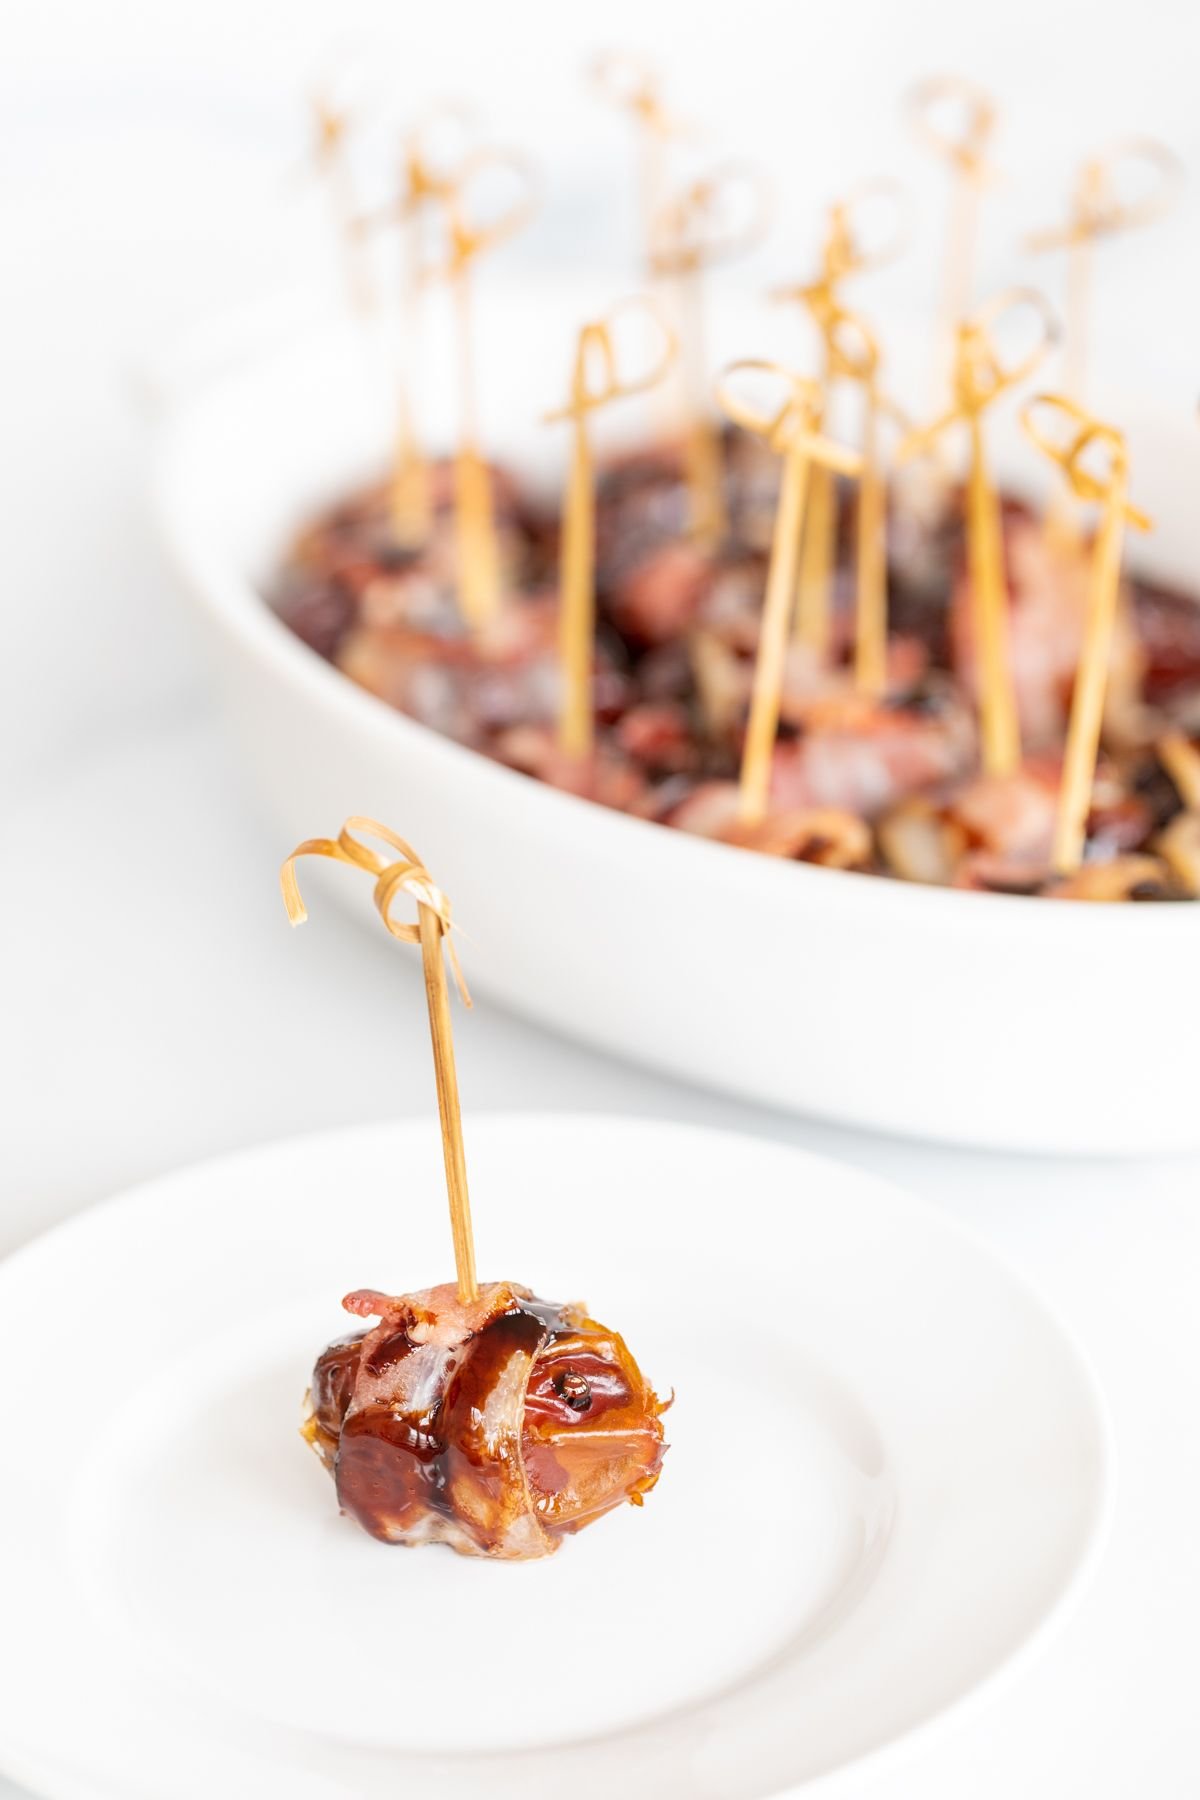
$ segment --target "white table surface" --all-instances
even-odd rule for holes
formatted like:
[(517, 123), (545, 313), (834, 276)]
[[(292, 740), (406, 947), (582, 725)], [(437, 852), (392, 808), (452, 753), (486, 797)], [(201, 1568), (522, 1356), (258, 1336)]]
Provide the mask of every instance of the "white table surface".
[[(38, 106), (2, 115), (23, 156), (0, 159), (0, 195), (10, 227), (0, 417), (0, 565), (5, 571), (6, 654), (0, 661), (0, 1078), (5, 1099), (0, 1189), (0, 1253), (120, 1186), (197, 1158), (285, 1133), (431, 1107), (416, 967), (388, 946), (328, 915), (300, 940), (286, 928), (275, 879), (283, 846), (245, 788), (194, 656), (183, 610), (154, 543), (141, 497), (145, 437), (129, 405), (128, 367), (147, 319), (160, 326), (234, 296), (227, 261), (214, 256), (211, 212), (202, 256), (195, 247), (196, 204), (220, 183), (229, 198), (230, 257), (257, 277), (276, 276), (287, 259), (261, 249), (240, 175), (247, 148), (187, 127), (203, 110), (186, 85), (99, 89), (81, 66), (49, 76), (39, 63)], [(993, 1244), (1047, 1294), (1094, 1361), (1113, 1412), (1121, 1467), (1115, 1531), (1095, 1588), (1044, 1658), (1008, 1691), (926, 1747), (899, 1776), (860, 1781), (853, 1790), (880, 1800), (1123, 1800), (1134, 1794), (1181, 1800), (1200, 1791), (1196, 1618), (1200, 1610), (1200, 1309), (1200, 1159), (1114, 1164), (978, 1157), (867, 1137), (728, 1103), (618, 1065), (479, 1006), (457, 1034), (466, 1107), (619, 1110), (731, 1126), (828, 1152), (907, 1184)], [(2, 1462), (20, 1453), (20, 1420), (9, 1402)], [(1137, 1080), (1137, 1045), (1115, 1046)], [(124, 4), (125, 25), (151, 15)], [(217, 9), (231, 45), (233, 11)], [(19, 1794), (0, 1777), (0, 1800)]]

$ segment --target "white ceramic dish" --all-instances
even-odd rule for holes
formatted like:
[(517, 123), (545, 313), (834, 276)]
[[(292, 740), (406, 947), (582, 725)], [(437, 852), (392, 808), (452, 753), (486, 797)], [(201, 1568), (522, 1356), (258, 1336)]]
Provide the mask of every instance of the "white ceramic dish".
[[(248, 769), (277, 822), (279, 851), (360, 811), (385, 819), (413, 841), (450, 895), (471, 938), (471, 976), (511, 1007), (627, 1058), (764, 1103), (934, 1140), (1057, 1152), (1135, 1153), (1200, 1145), (1192, 1040), (1200, 1005), (1200, 908), (1083, 906), (932, 890), (774, 861), (607, 812), (491, 764), (388, 709), (311, 653), (270, 614), (259, 593), (289, 532), (315, 503), (344, 490), (385, 451), (387, 395), (366, 394), (360, 346), (334, 331), (299, 337), (218, 380), (176, 412), (164, 434), (156, 486), (166, 540), (204, 619)], [(1137, 491), (1159, 516), (1158, 566), (1179, 576), (1187, 569), (1192, 536), (1190, 448), (1126, 409), (1139, 457)], [(492, 360), (496, 417), (528, 422), (531, 392), (552, 392), (530, 365), (557, 367), (562, 345), (513, 311), (506, 324), (524, 335), (530, 354)]]
[(317, 1349), (348, 1326), (337, 1297), (362, 1282), (415, 1287), (445, 1277), (448, 1248), (437, 1131), (412, 1122), (286, 1142), (185, 1171), (85, 1213), (0, 1266), (0, 1359), (21, 1368), (36, 1344), (36, 1373), (19, 1432), (20, 1478), (1, 1482), (0, 1768), (55, 1800), (209, 1800), (217, 1793), (271, 1800), (366, 1800), (419, 1789), (447, 1800), (625, 1796), (635, 1800), (764, 1800), (896, 1750), (1021, 1663), (1078, 1594), (1103, 1536), (1111, 1479), (1106, 1424), (1088, 1370), (1024, 1283), (932, 1210), (864, 1174), (769, 1144), (654, 1123), (561, 1117), (485, 1119), (467, 1132), (483, 1273), (514, 1275), (550, 1297), (586, 1296), (660, 1384), (677, 1387), (664, 1478), (641, 1512), (626, 1508), (537, 1565), (499, 1565), (378, 1545), (337, 1514), (331, 1483), (297, 1436), (301, 1395)]

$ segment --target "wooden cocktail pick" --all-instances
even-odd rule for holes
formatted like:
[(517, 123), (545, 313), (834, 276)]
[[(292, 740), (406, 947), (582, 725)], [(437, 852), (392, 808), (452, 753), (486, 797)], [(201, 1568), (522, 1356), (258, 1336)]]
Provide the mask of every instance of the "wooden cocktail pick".
[(949, 165), (953, 179), (945, 243), (940, 321), (936, 350), (938, 395), (944, 394), (948, 370), (952, 370), (956, 329), (971, 308), (980, 198), (983, 187), (996, 177), (986, 158), (997, 120), (995, 104), (985, 91), (960, 77), (944, 76), (925, 79), (910, 90), (907, 100), (909, 117), (919, 139)]
[(1031, 441), (1062, 469), (1076, 498), (1101, 505), (1099, 525), (1092, 551), (1088, 610), (1081, 658), (1073, 690), (1052, 856), (1055, 871), (1064, 875), (1077, 869), (1082, 859), (1101, 729), (1119, 595), (1122, 547), (1126, 525), (1143, 532), (1152, 528), (1150, 519), (1128, 501), (1128, 452), (1123, 432), (1098, 421), (1068, 396), (1040, 395), (1027, 402), (1020, 419)]
[[(281, 867), (281, 888), (290, 923), (300, 925), (308, 918), (295, 871), (297, 858), (314, 854), (363, 870), (374, 878), (374, 903), (388, 933), (400, 940), (421, 945), (459, 1299), (464, 1304), (473, 1303), (478, 1294), (460, 1107), (443, 948), (448, 955), (463, 1003), (471, 1004), (452, 941), (450, 903), (408, 843), (384, 825), (367, 817), (349, 817), (336, 839), (311, 839), (299, 844)], [(402, 892), (417, 902), (418, 924), (403, 923), (392, 916), (392, 902)], [(389, 859), (360, 841), (354, 833), (362, 833), (387, 845), (397, 856)]]
[(719, 435), (710, 407), (710, 376), (707, 364), (704, 271), (752, 249), (766, 231), (769, 218), (769, 193), (765, 178), (751, 165), (729, 163), (690, 184), (675, 200), (665, 206), (655, 222), (652, 249), (652, 273), (672, 282), (679, 339), (683, 397), (685, 462), (691, 535), (705, 548), (714, 548), (725, 536), (727, 522), (723, 486), (723, 462)]
[[(1089, 334), (1092, 249), (1096, 240), (1153, 222), (1167, 212), (1177, 196), (1183, 179), (1182, 166), (1172, 151), (1151, 138), (1139, 137), (1120, 140), (1081, 166), (1064, 225), (1030, 234), (1025, 245), (1035, 253), (1064, 250), (1068, 253), (1062, 369), (1064, 393), (1077, 404), (1084, 405)], [(1122, 197), (1123, 175), (1138, 166), (1149, 172), (1150, 180), (1134, 198)]]
[[(455, 461), (455, 498), (462, 610), (472, 630), (481, 631), (495, 619), (500, 599), (500, 573), (490, 472), (480, 449), (473, 337), (471, 277), (476, 258), (511, 238), (527, 223), (534, 210), (535, 180), (531, 164), (516, 152), (485, 148), (466, 158), (440, 198), (444, 209), (447, 244), (443, 265), (425, 267), (423, 280), (439, 275), (449, 283), (453, 295), (458, 347), (460, 407), (459, 445)], [(517, 189), (511, 204), (484, 224), (471, 221), (470, 192), (483, 179), (502, 171), (515, 180)]]
[[(999, 502), (988, 471), (983, 434), (983, 415), (997, 398), (1029, 377), (1046, 353), (1058, 330), (1045, 300), (1035, 290), (1015, 289), (1004, 292), (961, 324), (957, 331), (952, 406), (929, 426), (908, 434), (896, 451), (902, 462), (929, 450), (944, 432), (961, 423), (967, 429), (969, 444), (967, 504), (968, 559), (979, 669), (979, 700), (983, 763), (987, 774), (1010, 774), (1019, 766), (1021, 752), (1018, 716), (1009, 650), (1008, 599)], [(1011, 368), (1002, 365), (991, 333), (1002, 317), (1026, 309), (1040, 326), (1041, 340)]]
[(688, 128), (669, 113), (662, 101), (660, 75), (649, 61), (624, 51), (608, 51), (593, 59), (590, 70), (591, 82), (601, 97), (632, 116), (637, 133), (639, 209), (642, 232), (642, 262), (647, 277), (653, 274), (655, 228), (666, 197), (667, 145), (672, 138), (685, 134)]
[(427, 540), (431, 524), (432, 503), (430, 471), (416, 426), (413, 390), (414, 372), (420, 361), (420, 300), (423, 282), (423, 233), (428, 219), (438, 206), (447, 204), (458, 177), (458, 166), (447, 167), (435, 157), (432, 140), (446, 121), (460, 125), (469, 118), (468, 109), (451, 101), (432, 106), (403, 138), (400, 177), (396, 198), (380, 215), (360, 222), (367, 227), (381, 222), (400, 228), (400, 333), (396, 439), (389, 502), (393, 534), (402, 548), (417, 548)]
[[(864, 183), (830, 208), (819, 271), (814, 280), (773, 290), (772, 299), (799, 303), (808, 312), (819, 338), (824, 412), (837, 373), (833, 338), (846, 314), (840, 298), (841, 283), (849, 277), (882, 266), (900, 253), (909, 233), (902, 191), (893, 183), (882, 179)], [(796, 637), (820, 655), (827, 655), (831, 636), (831, 605), (837, 519), (836, 496), (832, 470), (815, 466), (811, 472), (803, 542), (800, 551), (795, 617)], [(861, 230), (861, 210), (882, 198), (896, 211), (891, 233), (871, 247), (867, 244)]]
[(1200, 753), (1193, 742), (1181, 731), (1173, 730), (1165, 733), (1159, 738), (1155, 746), (1157, 756), (1177, 790), (1186, 810), (1200, 815)]
[[(559, 724), (559, 745), (567, 755), (585, 759), (592, 752), (594, 740), (594, 712), (592, 696), (595, 623), (594, 563), (595, 505), (592, 450), (588, 429), (589, 414), (611, 402), (645, 392), (663, 379), (677, 349), (674, 337), (650, 298), (632, 297), (615, 305), (603, 319), (585, 324), (578, 335), (569, 399), (563, 407), (545, 414), (543, 423), (571, 423), (572, 445), (562, 525), (560, 589), (560, 650), (563, 680)], [(662, 337), (662, 351), (647, 372), (632, 380), (621, 380), (612, 333), (619, 316), (640, 310), (649, 314)]]
[(862, 469), (859, 482), (856, 534), (855, 686), (860, 693), (876, 698), (885, 690), (887, 669), (887, 638), (886, 487), (879, 442), (879, 425), (885, 414), (906, 430), (905, 416), (881, 391), (879, 376), (881, 357), (878, 341), (860, 316), (838, 307), (830, 320), (827, 338), (831, 378), (852, 381), (862, 392)]
[[(861, 473), (862, 457), (819, 434), (823, 398), (819, 384), (770, 361), (746, 360), (731, 364), (718, 379), (717, 401), (734, 422), (757, 434), (784, 460), (740, 778), (739, 821), (745, 825), (757, 824), (767, 815), (771, 762), (777, 733), (798, 555), (811, 470), (818, 465), (852, 476)], [(772, 377), (785, 383), (785, 396), (775, 412), (762, 411), (747, 403), (732, 385), (748, 375)]]
[(340, 243), (346, 271), (347, 289), (352, 309), (362, 317), (372, 313), (376, 299), (363, 240), (358, 224), (347, 150), (353, 123), (350, 111), (336, 102), (331, 92), (322, 91), (311, 96), (315, 133), (312, 153), (316, 171), (327, 183), (335, 233)]

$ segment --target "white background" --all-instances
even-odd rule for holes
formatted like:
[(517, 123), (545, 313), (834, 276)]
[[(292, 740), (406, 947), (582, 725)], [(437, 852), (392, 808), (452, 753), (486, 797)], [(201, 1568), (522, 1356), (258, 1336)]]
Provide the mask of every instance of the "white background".
[[(1006, 102), (998, 157), (1008, 177), (991, 201), (984, 284), (1032, 272), (1013, 252), (1019, 229), (1053, 221), (1077, 156), (1116, 133), (1151, 128), (1200, 171), (1194, 88), (1200, 23), (1165, 0), (1115, 14), (1077, 3), (869, 4), (607, 5), (602, 15), (557, 3), (320, 6), (300, 0), (15, 5), (8, 0), (0, 81), (0, 307), (0, 605), (0, 955), (2, 959), (0, 1251), (124, 1183), (208, 1153), (301, 1128), (429, 1108), (432, 1100), (414, 969), (334, 916), (299, 941), (284, 927), (274, 877), (282, 850), (241, 781), (192, 647), (185, 609), (157, 551), (142, 492), (152, 421), (147, 375), (208, 317), (323, 276), (320, 200), (293, 177), (304, 146), (298, 98), (331, 42), (375, 33), (400, 114), (431, 93), (476, 97), (497, 131), (554, 157), (551, 200), (513, 272), (587, 255), (619, 267), (630, 227), (623, 128), (580, 90), (580, 65), (596, 43), (645, 47), (663, 58), (679, 108), (708, 125), (712, 149), (755, 152), (782, 172), (783, 209), (763, 271), (802, 272), (812, 256), (818, 208), (851, 179), (889, 167), (912, 182), (923, 204), (920, 255), (876, 291), (904, 302), (929, 296), (941, 182), (899, 129), (896, 95), (911, 76), (948, 67), (987, 81)], [(719, 1122), (829, 1150), (909, 1183), (982, 1232), (1047, 1290), (1095, 1360), (1117, 1424), (1122, 1483), (1114, 1542), (1097, 1586), (1064, 1636), (1020, 1686), (922, 1752), (904, 1777), (855, 1784), (881, 1800), (1181, 1796), (1200, 1790), (1194, 1621), (1200, 1600), (1197, 1271), (1197, 1162), (1096, 1166), (977, 1158), (868, 1139), (715, 1101), (577, 1050), (480, 1007), (459, 1034), (467, 1106), (618, 1109)], [(1134, 371), (1170, 408), (1193, 410), (1200, 385), (1200, 287), (1194, 192), (1170, 224), (1106, 253), (1097, 327), (1098, 363)], [(19, 1457), (22, 1373), (9, 1371), (3, 1461)], [(1113, 1045), (1137, 1080), (1137, 1044)]]

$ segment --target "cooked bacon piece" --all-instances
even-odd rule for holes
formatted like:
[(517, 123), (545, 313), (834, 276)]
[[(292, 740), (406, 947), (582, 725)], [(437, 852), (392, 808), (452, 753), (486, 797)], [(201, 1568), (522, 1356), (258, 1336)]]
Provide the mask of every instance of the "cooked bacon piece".
[(691, 628), (714, 575), (711, 559), (685, 540), (660, 544), (630, 568), (621, 581), (610, 588), (605, 611), (623, 637), (636, 645), (648, 646), (666, 643), (683, 635)]
[(694, 835), (715, 839), (726, 838), (736, 829), (739, 809), (739, 788), (736, 782), (729, 780), (711, 780), (699, 784), (669, 811), (664, 811), (659, 815), (670, 825)]
[[(960, 789), (946, 805), (946, 813), (963, 830), (972, 845), (1024, 872), (1028, 865), (1049, 866), (1060, 797), (1062, 767), (1057, 757), (1046, 755), (1029, 759), (1010, 776), (982, 776)], [(1130, 789), (1127, 777), (1107, 758), (1101, 758), (1096, 769), (1087, 824), (1088, 861), (1108, 861), (1144, 846), (1155, 825), (1155, 812), (1148, 801)]]
[(1050, 897), (1097, 902), (1177, 901), (1187, 897), (1176, 884), (1166, 863), (1152, 856), (1134, 855), (1115, 858), (1109, 862), (1085, 863), (1073, 874), (1050, 882), (1041, 890)]
[(531, 725), (517, 725), (496, 735), (490, 753), (501, 762), (558, 789), (618, 810), (632, 810), (646, 786), (644, 776), (628, 758), (601, 744), (590, 757), (575, 757), (560, 748), (556, 729)]
[(1145, 690), (1147, 699), (1156, 705), (1200, 683), (1200, 606), (1193, 597), (1144, 584), (1136, 584), (1133, 591), (1134, 612), (1145, 659)]
[(973, 845), (1018, 864), (1033, 863), (1048, 865), (1058, 809), (1060, 768), (1053, 760), (1029, 762), (1011, 775), (983, 775), (963, 787), (955, 797), (951, 811)]
[(911, 796), (882, 816), (877, 825), (877, 837), (880, 853), (887, 869), (901, 879), (932, 885), (950, 885), (966, 848), (966, 833), (947, 808), (923, 796)]
[[(1063, 740), (1081, 651), (1089, 603), (1090, 547), (1057, 541), (1043, 520), (1011, 505), (1005, 509), (1004, 543), (1010, 592), (1009, 647), (1023, 743), (1034, 752)], [(1127, 597), (1117, 614), (1110, 660), (1105, 712), (1110, 739), (1136, 740), (1146, 730), (1140, 718), (1144, 660)], [(968, 692), (978, 694), (972, 598), (969, 578), (964, 571), (955, 587), (952, 605), (952, 634), (955, 665)]]
[(301, 641), (327, 661), (333, 660), (355, 617), (355, 600), (345, 585), (332, 578), (298, 569), (289, 569), (279, 586), (274, 603), (280, 619)]
[(491, 1283), (471, 1305), (462, 1305), (452, 1284), (396, 1298), (365, 1289), (346, 1296), (346, 1310), (381, 1321), (363, 1335), (334, 1342), (322, 1353), (313, 1372), (305, 1435), (335, 1479), (339, 1503), (369, 1534), (392, 1544), (446, 1543), (461, 1554), (523, 1559), (550, 1554), (562, 1539), (626, 1500), (638, 1506), (659, 1477), (664, 1450), (661, 1405), (620, 1337), (588, 1317), (583, 1307), (545, 1302), (514, 1283)]
[(959, 889), (1014, 895), (1032, 896), (1043, 892), (1048, 878), (1048, 870), (1045, 861), (1031, 859), (1023, 861), (1013, 856), (982, 850), (970, 853), (959, 863), (951, 885)]
[(1178, 814), (1162, 832), (1157, 839), (1154, 847), (1166, 862), (1177, 885), (1183, 893), (1192, 898), (1200, 897), (1200, 814), (1191, 811)]
[(613, 735), (617, 744), (640, 768), (657, 775), (687, 772), (695, 767), (699, 759), (699, 746), (686, 708), (676, 701), (644, 702), (631, 708), (616, 725)]
[(864, 870), (871, 861), (872, 839), (869, 827), (855, 815), (834, 809), (821, 808), (774, 813), (755, 826), (738, 826), (728, 833), (728, 841), (780, 858), (816, 864), (831, 868)]
[(772, 764), (771, 803), (777, 809), (834, 808), (871, 820), (909, 794), (939, 786), (962, 775), (972, 760), (975, 740), (972, 722), (962, 708), (951, 703), (930, 712), (920, 707), (894, 707), (847, 695), (808, 708), (808, 724), (799, 738), (777, 744)]

